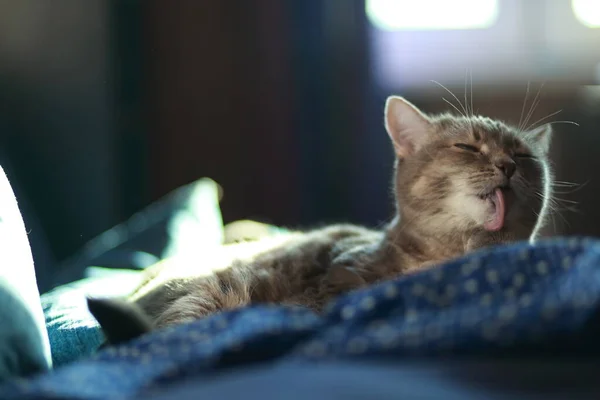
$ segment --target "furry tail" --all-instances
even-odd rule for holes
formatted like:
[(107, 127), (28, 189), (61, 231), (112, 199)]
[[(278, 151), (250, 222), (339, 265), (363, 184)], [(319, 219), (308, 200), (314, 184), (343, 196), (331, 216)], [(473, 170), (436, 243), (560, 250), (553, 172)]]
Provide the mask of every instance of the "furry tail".
[(129, 341), (153, 330), (153, 323), (143, 310), (133, 303), (118, 299), (101, 299), (87, 298), (88, 309), (100, 325), (106, 337), (108, 345), (117, 345)]

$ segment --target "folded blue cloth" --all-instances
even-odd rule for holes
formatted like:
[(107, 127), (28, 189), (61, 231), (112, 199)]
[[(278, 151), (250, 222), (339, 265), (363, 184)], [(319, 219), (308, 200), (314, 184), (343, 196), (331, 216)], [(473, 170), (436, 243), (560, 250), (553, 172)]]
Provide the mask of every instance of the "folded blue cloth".
[(137, 397), (146, 398), (156, 392), (164, 392), (169, 384), (190, 379), (198, 382), (211, 378), (211, 372), (234, 366), (248, 366), (252, 363), (279, 360), (289, 363), (307, 363), (331, 360), (384, 358), (389, 362), (415, 356), (482, 354), (526, 352), (549, 348), (556, 354), (562, 351), (580, 354), (598, 354), (597, 335), (597, 310), (600, 303), (600, 242), (587, 239), (555, 239), (544, 241), (533, 247), (525, 243), (485, 250), (421, 273), (384, 283), (346, 295), (331, 305), (322, 317), (300, 308), (262, 306), (233, 311), (147, 335), (125, 345), (107, 349), (87, 359), (76, 362), (31, 380), (23, 380), (0, 387), (0, 399), (54, 399), (60, 397), (74, 399), (124, 399)]

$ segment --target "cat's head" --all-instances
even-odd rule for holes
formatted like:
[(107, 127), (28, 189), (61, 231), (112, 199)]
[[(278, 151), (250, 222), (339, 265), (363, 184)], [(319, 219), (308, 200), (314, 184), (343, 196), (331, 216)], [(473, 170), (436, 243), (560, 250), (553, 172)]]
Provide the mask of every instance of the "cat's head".
[(476, 233), (504, 232), (516, 240), (533, 239), (537, 234), (546, 215), (550, 196), (551, 176), (548, 164), (548, 156), (551, 134), (550, 124), (528, 131), (523, 131), (487, 117), (469, 115), (456, 116), (448, 114), (429, 116), (401, 97), (391, 97), (387, 100), (385, 112), (385, 125), (393, 144), (397, 158), (396, 179), (396, 195), (401, 223), (411, 225), (426, 234), (449, 235)]

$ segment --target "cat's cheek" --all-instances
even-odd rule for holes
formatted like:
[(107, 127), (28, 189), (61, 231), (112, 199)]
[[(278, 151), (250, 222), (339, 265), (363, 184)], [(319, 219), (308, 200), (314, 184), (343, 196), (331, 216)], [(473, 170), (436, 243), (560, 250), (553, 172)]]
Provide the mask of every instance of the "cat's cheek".
[(480, 199), (475, 196), (465, 195), (460, 193), (456, 193), (449, 196), (446, 201), (446, 205), (448, 208), (455, 215), (459, 218), (464, 218), (465, 221), (455, 221), (464, 223), (462, 225), (467, 222), (481, 225), (488, 220), (491, 210), (491, 205), (486, 201)]

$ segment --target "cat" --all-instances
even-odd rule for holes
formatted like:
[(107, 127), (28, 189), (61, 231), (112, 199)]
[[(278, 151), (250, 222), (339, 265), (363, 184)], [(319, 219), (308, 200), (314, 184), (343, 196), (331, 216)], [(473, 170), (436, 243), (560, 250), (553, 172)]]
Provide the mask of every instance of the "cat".
[(480, 248), (520, 240), (535, 241), (548, 215), (552, 176), (548, 162), (551, 133), (550, 123), (525, 132), (496, 120), (467, 113), (459, 116), (450, 114), (428, 115), (402, 97), (390, 96), (385, 103), (385, 126), (395, 152), (394, 194), (396, 201), (396, 216), (380, 231), (352, 225), (335, 225), (303, 233), (297, 232), (271, 246), (236, 256), (235, 246), (220, 248), (224, 268), (212, 273), (168, 278), (170, 269), (163, 266), (149, 270), (147, 280), (129, 299), (88, 299), (89, 308), (102, 327), (110, 344), (126, 341), (152, 330), (195, 320), (225, 310), (261, 303), (304, 306), (319, 312), (336, 296), (374, 283), (423, 270)]

